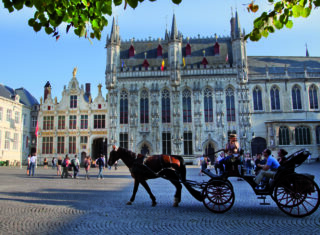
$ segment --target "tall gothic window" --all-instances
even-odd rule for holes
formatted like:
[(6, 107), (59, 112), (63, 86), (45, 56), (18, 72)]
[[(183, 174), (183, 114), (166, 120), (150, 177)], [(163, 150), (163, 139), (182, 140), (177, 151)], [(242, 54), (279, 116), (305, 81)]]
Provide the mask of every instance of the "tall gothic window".
[(63, 136), (58, 136), (57, 139), (57, 153), (60, 154), (64, 154), (65, 142), (65, 137)]
[(204, 91), (204, 109), (205, 121), (206, 123), (210, 123), (213, 122), (213, 103), (212, 90), (208, 88), (207, 87)]
[(170, 110), (170, 94), (168, 90), (166, 89), (165, 88), (162, 92), (161, 97), (162, 114), (162, 123), (170, 123), (170, 115), (171, 117)]
[(75, 95), (71, 95), (70, 98), (70, 108), (77, 108), (77, 96)]
[(320, 142), (320, 126), (317, 126), (316, 129), (316, 144), (318, 144), (319, 146)]
[(69, 136), (69, 154), (75, 154), (76, 152), (76, 136)]
[(228, 88), (226, 91), (226, 104), (227, 120), (228, 122), (235, 121), (235, 107), (234, 92), (232, 88)]
[(310, 129), (308, 127), (300, 126), (295, 128), (295, 137), (296, 145), (310, 145), (311, 143), (310, 133)]
[(94, 129), (101, 129), (105, 128), (105, 115), (103, 114), (97, 114), (99, 115), (94, 115)]
[(182, 94), (182, 98), (183, 112), (183, 121), (184, 123), (188, 123), (192, 122), (191, 102), (191, 94), (190, 90), (186, 89), (185, 89)]
[(170, 155), (171, 153), (171, 133), (169, 132), (163, 132), (162, 135), (162, 150), (163, 154), (167, 154)]
[(65, 129), (65, 116), (58, 116), (58, 128), (59, 130), (64, 129)]
[(144, 89), (141, 93), (140, 104), (140, 123), (149, 123), (149, 107), (148, 92), (145, 90)]
[(315, 85), (312, 85), (309, 89), (309, 97), (310, 109), (318, 109), (318, 104), (317, 89)]
[(183, 138), (184, 146), (184, 155), (191, 155), (193, 153), (192, 148), (193, 150), (192, 145), (192, 132), (184, 132), (184, 140)]
[(77, 117), (76, 115), (70, 115), (69, 118), (69, 129), (76, 129)]
[(292, 100), (293, 110), (298, 110), (302, 109), (301, 97), (301, 93), (300, 89), (296, 84), (292, 89)]
[(120, 138), (120, 143), (119, 141), (120, 147), (127, 149), (128, 149), (128, 133), (120, 133), (119, 140)]
[(120, 97), (120, 124), (128, 124), (128, 93), (126, 91), (122, 91)]
[(280, 110), (280, 102), (279, 89), (275, 86), (273, 86), (270, 91), (271, 103), (271, 110)]
[(281, 126), (279, 129), (279, 145), (290, 145), (289, 132), (289, 131), (288, 127), (284, 126)]
[(88, 115), (81, 115), (80, 118), (81, 119), (80, 122), (80, 128), (83, 129), (88, 129)]
[(43, 130), (53, 130), (54, 116), (44, 116), (43, 119)]
[(52, 154), (53, 152), (53, 137), (43, 137), (42, 142), (42, 153), (45, 154)]
[(263, 110), (262, 99), (262, 92), (260, 88), (256, 87), (255, 87), (253, 91), (253, 95), (254, 109), (256, 111), (261, 111)]

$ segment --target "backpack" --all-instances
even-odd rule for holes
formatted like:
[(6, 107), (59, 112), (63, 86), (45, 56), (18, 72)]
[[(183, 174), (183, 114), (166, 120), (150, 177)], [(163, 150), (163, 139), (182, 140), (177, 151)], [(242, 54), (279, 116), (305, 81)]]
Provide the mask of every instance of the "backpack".
[(75, 167), (75, 159), (72, 159), (71, 162), (71, 166), (74, 167)]
[(87, 159), (84, 164), (84, 165), (86, 169), (89, 165), (89, 163)]
[(62, 167), (66, 167), (67, 163), (66, 160), (64, 160), (61, 165)]

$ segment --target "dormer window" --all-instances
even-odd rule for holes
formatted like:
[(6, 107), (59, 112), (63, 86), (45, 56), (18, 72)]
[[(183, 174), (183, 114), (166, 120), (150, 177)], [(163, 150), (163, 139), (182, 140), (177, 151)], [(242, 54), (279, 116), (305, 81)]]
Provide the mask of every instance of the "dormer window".
[(159, 44), (157, 48), (157, 57), (162, 57), (162, 49), (163, 49), (161, 45)]
[(51, 106), (48, 106), (48, 111), (52, 110), (51, 109)]
[(146, 60), (148, 59), (145, 59), (142, 65), (146, 70), (148, 69), (149, 65), (148, 61)]
[(214, 55), (219, 55), (220, 53), (220, 46), (218, 42), (216, 42), (214, 46)]
[(98, 104), (98, 109), (101, 109), (102, 105), (101, 107), (101, 104)]
[(206, 66), (208, 63), (207, 59), (205, 58), (207, 57), (203, 57), (203, 59), (201, 63), (204, 67), (205, 69), (206, 67)]
[(71, 95), (70, 98), (70, 108), (77, 108), (77, 96), (75, 95)]
[(129, 58), (133, 58), (135, 55), (135, 50), (132, 44), (129, 49)]
[(186, 45), (186, 50), (185, 48), (186, 52), (186, 56), (191, 56), (191, 47), (189, 43)]

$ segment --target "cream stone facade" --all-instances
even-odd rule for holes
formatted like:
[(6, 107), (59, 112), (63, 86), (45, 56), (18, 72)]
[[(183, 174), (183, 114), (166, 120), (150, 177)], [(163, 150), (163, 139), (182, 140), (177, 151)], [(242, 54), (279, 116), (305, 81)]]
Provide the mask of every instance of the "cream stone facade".
[(214, 152), (225, 147), (230, 133), (237, 133), (241, 148), (254, 155), (269, 146), (274, 152), (274, 156), (279, 148), (284, 148), (290, 153), (302, 148), (308, 148), (316, 158), (320, 152), (320, 118), (319, 99), (320, 77), (320, 57), (297, 57), (247, 56), (246, 45), (237, 13), (231, 19), (231, 32), (229, 37), (191, 38), (182, 36), (178, 29), (174, 15), (170, 32), (165, 31), (165, 37), (161, 39), (134, 40), (124, 41), (120, 39), (120, 29), (114, 20), (106, 45), (107, 50), (106, 83), (108, 91), (108, 118), (109, 122), (108, 143), (119, 145), (144, 154), (155, 154), (166, 153), (182, 155), (187, 158)]
[(10, 165), (17, 165), (24, 164), (28, 154), (30, 154), (36, 143), (31, 141), (34, 139), (34, 130), (32, 119), (37, 117), (37, 106), (38, 104), (35, 98), (27, 91), (23, 88), (15, 89), (0, 84), (0, 161), (5, 161), (9, 160)]
[(51, 86), (49, 82), (46, 83), (44, 96), (41, 100), (39, 115), (38, 150), (38, 156), (41, 164), (46, 157), (51, 162), (52, 157), (60, 157), (64, 158), (67, 153), (72, 158), (76, 155), (82, 160), (87, 156), (91, 156), (94, 160), (100, 153), (104, 154), (107, 150), (107, 112), (107, 103), (104, 97), (102, 96), (101, 85), (98, 86), (98, 95), (93, 99), (90, 92), (90, 84), (87, 83), (85, 89), (82, 84), (80, 88), (76, 75), (76, 69), (75, 69), (71, 80), (68, 85), (64, 87), (61, 100), (58, 102), (57, 98), (51, 98)]

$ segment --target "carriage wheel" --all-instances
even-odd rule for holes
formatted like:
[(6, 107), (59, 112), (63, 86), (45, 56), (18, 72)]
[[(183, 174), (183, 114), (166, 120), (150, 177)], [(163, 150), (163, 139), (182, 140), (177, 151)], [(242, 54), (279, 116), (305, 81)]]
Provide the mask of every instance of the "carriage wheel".
[(318, 209), (320, 203), (319, 199), (320, 191), (318, 185), (311, 179), (303, 175), (299, 174), (292, 175), (288, 175), (280, 180), (275, 187), (274, 194), (274, 199), (280, 209), (285, 213), (291, 216), (298, 217), (303, 217), (311, 214)]
[(203, 196), (203, 203), (206, 208), (213, 212), (218, 213), (223, 213), (229, 210), (233, 206), (235, 198), (233, 189), (231, 183), (227, 181), (212, 181), (207, 184), (203, 190), (202, 194)]

